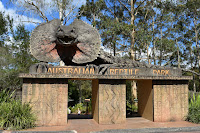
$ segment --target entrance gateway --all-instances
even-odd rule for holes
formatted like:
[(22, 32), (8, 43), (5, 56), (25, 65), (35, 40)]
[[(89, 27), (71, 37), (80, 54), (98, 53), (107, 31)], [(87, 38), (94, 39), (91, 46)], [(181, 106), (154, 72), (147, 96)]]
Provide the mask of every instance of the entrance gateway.
[(62, 125), (67, 125), (68, 89), (68, 79), (92, 80), (92, 114), (95, 121), (100, 124), (115, 124), (124, 123), (126, 120), (126, 80), (134, 80), (137, 82), (138, 98), (138, 112), (142, 117), (155, 122), (176, 121), (180, 121), (184, 119), (188, 111), (188, 81), (193, 78), (186, 76), (182, 76), (182, 70), (175, 68), (168, 68), (149, 65), (126, 59), (122, 59), (112, 56), (100, 49), (99, 36), (98, 32), (91, 26), (79, 20), (75, 20), (70, 26), (60, 26), (59, 20), (52, 20), (54, 21), (39, 25), (33, 32), (31, 36), (30, 49), (34, 57), (41, 61), (52, 62), (62, 61), (68, 66), (53, 66), (43, 62), (35, 64), (30, 67), (29, 73), (21, 73), (19, 77), (23, 78), (22, 97), (22, 103), (29, 102), (33, 108), (33, 110), (38, 119), (37, 124), (45, 126)]
[(184, 119), (188, 111), (188, 81), (191, 77), (182, 76), (180, 70), (176, 69), (165, 69), (127, 68), (109, 68), (104, 75), (98, 75), (96, 69), (87, 67), (78, 66), (74, 67), (50, 67), (47, 73), (33, 74), (20, 74), (20, 77), (23, 78), (22, 102), (30, 102), (38, 118), (38, 125), (65, 125), (67, 121), (68, 87), (68, 79), (88, 79), (92, 80), (92, 114), (95, 121), (100, 124), (109, 124), (124, 123), (126, 120), (126, 80), (137, 80), (138, 98), (138, 113), (143, 117), (149, 120), (157, 122), (172, 121), (179, 121)]

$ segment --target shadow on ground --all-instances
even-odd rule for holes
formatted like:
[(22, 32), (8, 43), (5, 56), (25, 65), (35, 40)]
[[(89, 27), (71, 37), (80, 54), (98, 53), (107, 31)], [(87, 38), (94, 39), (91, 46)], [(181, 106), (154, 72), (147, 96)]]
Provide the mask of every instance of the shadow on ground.
[(88, 114), (79, 114), (81, 115), (75, 114), (68, 114), (68, 119), (93, 119), (92, 115), (90, 114), (86, 115)]

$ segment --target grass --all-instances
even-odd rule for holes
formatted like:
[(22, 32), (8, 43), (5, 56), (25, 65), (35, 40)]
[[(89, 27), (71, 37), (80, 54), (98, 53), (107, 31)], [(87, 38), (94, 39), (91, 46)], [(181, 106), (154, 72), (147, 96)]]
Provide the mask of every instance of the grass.
[(187, 121), (199, 124), (200, 122), (200, 95), (195, 96), (193, 93), (193, 96), (190, 101), (189, 105), (189, 109), (188, 114), (186, 119)]

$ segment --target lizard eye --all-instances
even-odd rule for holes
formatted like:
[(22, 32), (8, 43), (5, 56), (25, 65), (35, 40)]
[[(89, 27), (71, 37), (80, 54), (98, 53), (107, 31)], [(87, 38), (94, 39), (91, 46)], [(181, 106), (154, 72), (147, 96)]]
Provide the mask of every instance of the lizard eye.
[(58, 29), (58, 33), (60, 31), (63, 31), (60, 26)]
[(75, 29), (72, 29), (71, 32), (75, 32)]

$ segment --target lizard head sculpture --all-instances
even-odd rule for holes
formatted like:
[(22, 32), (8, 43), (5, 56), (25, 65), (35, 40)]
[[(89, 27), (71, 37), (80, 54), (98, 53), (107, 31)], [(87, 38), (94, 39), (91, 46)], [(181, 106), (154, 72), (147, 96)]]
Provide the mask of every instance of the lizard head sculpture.
[(41, 24), (35, 28), (31, 35), (30, 46), (30, 50), (33, 56), (37, 59), (41, 61), (48, 62), (55, 62), (64, 61), (66, 65), (84, 64), (90, 62), (94, 61), (97, 57), (100, 51), (100, 47), (101, 39), (99, 34), (97, 30), (92, 26), (80, 20), (76, 19), (73, 23), (68, 26), (63, 25), (59, 25), (61, 24), (60, 20), (56, 19), (46, 23)]

